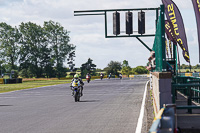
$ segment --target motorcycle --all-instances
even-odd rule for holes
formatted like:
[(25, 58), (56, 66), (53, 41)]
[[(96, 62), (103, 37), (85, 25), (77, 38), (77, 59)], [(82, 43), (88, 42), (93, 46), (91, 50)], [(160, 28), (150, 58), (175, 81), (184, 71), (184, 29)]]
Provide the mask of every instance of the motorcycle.
[(122, 75), (120, 73), (119, 78), (122, 79)]
[(86, 75), (86, 79), (89, 84), (90, 81), (90, 76), (88, 75)]
[(111, 75), (109, 75), (108, 77), (110, 80), (111, 76)]
[(103, 75), (101, 73), (100, 77), (102, 81), (103, 78)]
[(73, 94), (75, 101), (75, 102), (79, 102), (80, 101), (81, 93), (81, 85), (79, 80), (74, 80), (72, 83), (72, 89), (74, 96)]

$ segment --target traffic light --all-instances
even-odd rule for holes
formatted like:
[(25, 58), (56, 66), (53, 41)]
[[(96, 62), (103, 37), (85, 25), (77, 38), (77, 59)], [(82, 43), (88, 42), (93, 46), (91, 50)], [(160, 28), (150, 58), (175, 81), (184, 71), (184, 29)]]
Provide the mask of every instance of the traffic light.
[(132, 12), (126, 12), (126, 34), (133, 34), (133, 17)]
[(113, 13), (113, 34), (116, 35), (120, 34), (120, 13), (118, 13), (117, 11)]
[(138, 12), (138, 33), (140, 34), (144, 34), (145, 32), (145, 12), (141, 11), (142, 12)]

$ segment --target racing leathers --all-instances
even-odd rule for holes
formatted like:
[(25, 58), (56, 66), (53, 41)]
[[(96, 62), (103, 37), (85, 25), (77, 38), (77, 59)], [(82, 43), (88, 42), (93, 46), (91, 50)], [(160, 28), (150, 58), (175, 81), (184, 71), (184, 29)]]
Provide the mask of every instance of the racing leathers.
[(71, 82), (71, 86), (70, 86), (72, 91), (72, 95), (74, 95), (74, 90), (72, 89), (72, 85), (73, 81), (78, 79), (81, 85), (81, 90), (80, 88), (81, 94), (82, 97), (83, 93), (83, 86), (84, 84), (81, 78), (73, 78)]

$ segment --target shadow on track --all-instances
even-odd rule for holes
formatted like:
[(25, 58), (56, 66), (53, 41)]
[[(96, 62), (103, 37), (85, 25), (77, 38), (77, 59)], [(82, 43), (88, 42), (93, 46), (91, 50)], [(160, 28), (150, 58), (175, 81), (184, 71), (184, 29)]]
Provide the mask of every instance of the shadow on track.
[(10, 106), (14, 106), (12, 105), (0, 105), (0, 107)]
[(83, 101), (78, 101), (81, 102), (99, 102), (101, 100), (81, 100)]

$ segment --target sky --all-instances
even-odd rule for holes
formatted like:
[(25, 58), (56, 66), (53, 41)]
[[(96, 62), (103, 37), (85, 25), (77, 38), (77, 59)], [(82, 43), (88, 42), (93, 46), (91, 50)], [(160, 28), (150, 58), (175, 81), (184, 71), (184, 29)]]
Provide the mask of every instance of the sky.
[[(141, 65), (146, 66), (150, 53), (137, 39), (133, 37), (127, 38), (105, 38), (104, 16), (74, 16), (74, 11), (85, 10), (93, 10), (116, 9), (150, 8), (157, 8), (162, 4), (161, 0), (90, 0), (0, 0), (0, 22), (5, 22), (13, 27), (16, 26), (18, 27), (22, 22), (32, 22), (42, 26), (44, 22), (51, 20), (55, 22), (59, 22), (64, 28), (70, 31), (69, 35), (71, 39), (70, 42), (76, 46), (76, 50), (75, 67), (80, 67), (84, 63), (90, 58), (94, 61), (92, 62), (97, 65), (97, 69), (98, 68), (104, 69), (110, 61), (117, 61), (122, 63), (126, 59), (131, 67), (135, 67)], [(186, 34), (188, 43), (189, 52), (191, 60), (191, 65), (195, 65), (199, 63), (199, 53), (197, 33), (196, 20), (191, 0), (173, 0), (178, 7), (182, 15), (185, 27)], [(146, 21), (146, 34), (155, 34), (155, 11), (145, 11), (146, 17), (145, 16)], [(145, 42), (151, 49), (154, 41), (154, 37), (142, 37), (141, 40)], [(112, 13), (108, 13), (108, 34), (112, 36)], [(124, 31), (125, 23), (124, 12), (120, 12), (121, 20), (121, 30)], [(137, 11), (132, 14), (134, 15), (133, 22), (134, 31), (137, 31)], [(179, 47), (180, 63), (183, 64), (189, 64), (183, 59), (181, 50)], [(66, 62), (64, 66), (68, 67)]]

